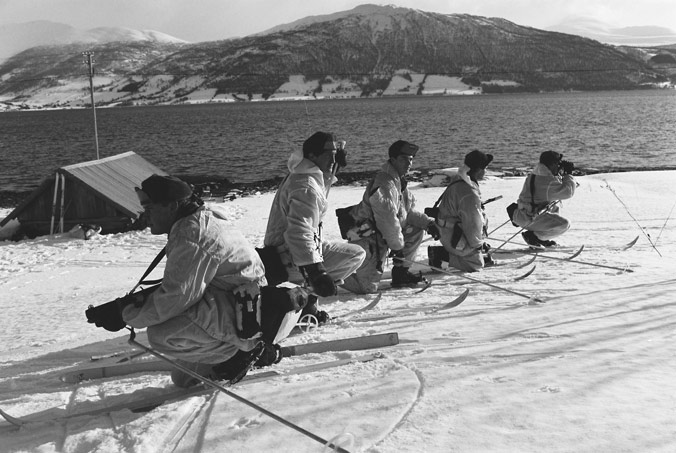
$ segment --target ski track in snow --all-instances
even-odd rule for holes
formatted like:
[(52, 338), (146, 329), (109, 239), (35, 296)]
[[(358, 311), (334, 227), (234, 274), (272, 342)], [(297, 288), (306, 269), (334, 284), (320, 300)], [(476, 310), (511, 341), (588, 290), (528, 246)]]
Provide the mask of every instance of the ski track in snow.
[[(585, 249), (575, 260), (617, 267), (609, 269), (537, 256), (535, 273), (520, 281), (513, 280), (531, 267), (517, 267), (532, 257), (515, 252), (495, 257), (501, 265), (467, 275), (530, 296), (522, 297), (456, 276), (427, 272), (433, 286), (418, 295), (415, 289), (385, 290), (378, 306), (307, 333), (295, 331), (286, 345), (397, 331), (401, 344), (382, 349), (387, 359), (299, 376), (288, 376), (232, 390), (328, 439), (344, 430), (357, 433), (354, 451), (364, 452), (425, 451), (673, 451), (673, 414), (672, 382), (675, 315), (671, 295), (676, 286), (673, 274), (676, 234), (670, 223), (662, 230), (673, 202), (675, 172), (653, 172), (644, 174), (612, 174), (579, 178), (578, 194), (564, 205), (564, 215), (571, 219), (572, 229), (561, 238), (561, 247), (540, 253), (565, 258), (584, 243)], [(58, 374), (93, 355), (130, 350), (123, 337), (87, 325), (82, 316), (86, 305), (103, 303), (129, 291), (166, 240), (147, 231), (96, 237), (87, 242), (57, 237), (0, 245), (0, 310), (7, 321), (0, 335), (0, 407), (16, 417), (58, 406), (63, 412), (99, 407), (171, 387), (168, 374), (151, 373), (72, 384), (58, 382)], [(210, 453), (219, 445), (261, 450), (292, 451), (278, 439), (289, 439), (295, 452), (318, 451), (322, 446), (216, 392), (168, 403), (142, 414), (123, 411), (17, 429), (0, 428), (4, 447), (23, 451), (104, 452), (192, 451)], [(217, 205), (255, 246), (261, 244), (271, 195)], [(521, 187), (521, 179), (490, 179), (481, 186), (485, 198), (503, 193), (504, 200), (487, 205), (489, 217), (496, 226), (503, 222), (505, 207)], [(659, 257), (643, 234), (629, 251), (620, 249), (639, 234), (635, 223), (602, 185), (606, 178), (653, 238), (661, 233), (658, 247), (666, 258)], [(366, 305), (376, 297), (342, 294), (319, 302), (331, 314), (349, 313)], [(320, 361), (351, 357), (354, 352), (289, 357), (276, 366), (282, 370)], [(341, 207), (362, 197), (359, 189), (334, 188), (331, 207)], [(433, 204), (441, 189), (413, 187), (419, 208)], [(468, 287), (470, 295), (459, 307), (434, 313), (429, 309), (446, 303)], [(337, 238), (337, 226), (330, 210), (324, 225), (326, 237)], [(493, 235), (506, 239), (516, 230), (508, 224)], [(426, 262), (425, 242), (415, 259)], [(507, 250), (525, 249), (524, 245), (508, 244)], [(324, 397), (338, 398), (335, 406), (323, 401)]]

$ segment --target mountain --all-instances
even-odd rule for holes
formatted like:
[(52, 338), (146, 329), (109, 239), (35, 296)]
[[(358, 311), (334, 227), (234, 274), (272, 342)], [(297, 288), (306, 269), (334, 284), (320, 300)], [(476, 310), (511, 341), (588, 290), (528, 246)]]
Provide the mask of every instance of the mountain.
[(558, 24), (547, 28), (547, 30), (571, 34), (589, 38), (607, 44), (627, 46), (656, 46), (672, 44), (676, 44), (676, 31), (664, 27), (652, 26), (614, 27), (601, 21), (577, 16), (571, 16)]
[[(325, 16), (315, 16), (269, 30), (265, 33), (242, 38), (193, 44), (150, 41), (119, 41), (90, 45), (87, 50), (95, 52), (95, 98), (97, 105), (170, 104), (204, 102), (231, 102), (243, 100), (404, 95), (479, 94), (484, 93), (630, 89), (673, 85), (675, 78), (669, 64), (653, 65), (653, 58), (659, 54), (669, 57), (676, 53), (668, 48), (646, 51), (613, 47), (587, 38), (521, 26), (503, 19), (457, 14), (448, 15), (390, 6), (363, 5), (352, 10)], [(34, 47), (11, 57), (0, 68), (0, 99), (6, 106), (37, 107), (81, 107), (89, 104), (88, 81), (82, 66), (81, 45), (69, 45)]]
[(77, 29), (68, 25), (43, 20), (17, 24), (10, 24), (0, 25), (0, 61), (27, 49), (37, 46), (50, 45), (64, 45), (78, 42), (85, 43), (104, 43), (122, 41), (148, 41), (160, 43), (184, 43), (185, 41), (160, 32), (149, 30), (140, 31), (121, 27), (102, 27), (85, 30)]

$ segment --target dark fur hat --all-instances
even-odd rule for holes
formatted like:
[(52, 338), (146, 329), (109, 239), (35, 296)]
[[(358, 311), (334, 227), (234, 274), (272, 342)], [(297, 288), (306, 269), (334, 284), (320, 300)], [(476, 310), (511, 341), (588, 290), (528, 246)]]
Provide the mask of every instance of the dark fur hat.
[(178, 178), (173, 176), (165, 176), (153, 174), (142, 182), (141, 189), (153, 203), (164, 203), (183, 200), (191, 197), (193, 191), (190, 185)]
[(471, 169), (485, 169), (490, 163), (493, 159), (493, 155), (484, 153), (478, 150), (473, 150), (465, 156), (464, 163), (466, 165)]

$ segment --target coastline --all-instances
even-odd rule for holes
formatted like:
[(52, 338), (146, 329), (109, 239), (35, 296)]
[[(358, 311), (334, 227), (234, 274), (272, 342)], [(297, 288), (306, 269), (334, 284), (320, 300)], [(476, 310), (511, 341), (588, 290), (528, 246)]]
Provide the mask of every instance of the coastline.
[[(175, 174), (194, 186), (200, 193), (208, 186), (211, 197), (226, 200), (232, 200), (253, 195), (275, 191), (283, 178), (277, 177), (259, 181), (242, 183), (231, 182), (226, 178), (219, 178), (212, 175), (197, 175)], [(660, 168), (642, 167), (612, 168), (581, 168), (575, 170), (574, 175), (579, 176), (607, 173), (618, 173), (664, 171), (676, 170), (676, 166), (665, 166)], [(378, 170), (351, 172), (338, 172), (335, 186), (366, 185)], [(12, 211), (36, 189), (22, 191), (12, 191), (0, 190), (0, 209)], [(412, 171), (407, 175), (410, 182), (424, 182), (429, 180), (435, 175), (446, 173), (454, 167), (443, 169), (430, 170), (426, 169)], [(518, 177), (525, 176), (533, 169), (528, 167), (518, 168), (502, 168), (489, 173), (496, 177)], [(0, 220), (5, 217), (0, 214)]]

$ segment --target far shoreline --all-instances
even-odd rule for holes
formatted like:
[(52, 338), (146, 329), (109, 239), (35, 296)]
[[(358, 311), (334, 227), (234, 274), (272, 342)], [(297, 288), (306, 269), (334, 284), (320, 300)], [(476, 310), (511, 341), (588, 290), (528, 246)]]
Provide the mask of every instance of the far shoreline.
[[(205, 188), (209, 187), (208, 199), (220, 198), (224, 201), (275, 191), (283, 178), (278, 177), (252, 182), (232, 182), (225, 178), (219, 178), (212, 175), (195, 175), (175, 174), (180, 178), (194, 186), (199, 193), (206, 195)], [(639, 167), (615, 168), (577, 168), (573, 174), (577, 176), (583, 176), (595, 174), (662, 171), (669, 171), (676, 170), (676, 166), (667, 166), (659, 168)], [(338, 173), (335, 187), (355, 185), (365, 186), (376, 173), (378, 169), (367, 171)], [(37, 184), (34, 189), (22, 191), (12, 191), (0, 190), (0, 209), (14, 209), (38, 187)], [(409, 173), (407, 179), (413, 182), (423, 182), (429, 180), (433, 175), (446, 173), (450, 168), (429, 170), (428, 169), (414, 170)], [(499, 170), (494, 170), (490, 175), (497, 177), (524, 177), (533, 169), (529, 168), (514, 168), (504, 167)]]

